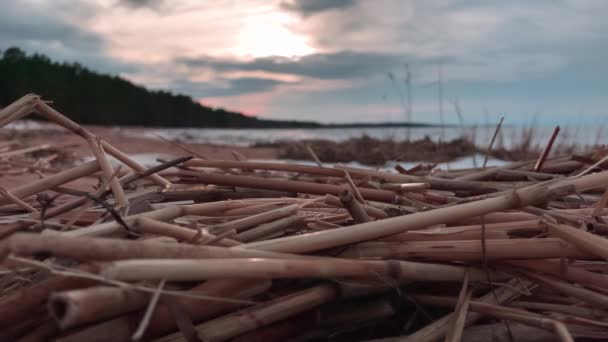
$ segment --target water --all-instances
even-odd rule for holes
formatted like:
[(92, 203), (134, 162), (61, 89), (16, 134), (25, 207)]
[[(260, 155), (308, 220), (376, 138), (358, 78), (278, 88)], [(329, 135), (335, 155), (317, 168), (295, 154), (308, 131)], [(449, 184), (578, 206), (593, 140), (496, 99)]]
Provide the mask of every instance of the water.
[[(415, 140), (427, 137), (435, 141), (447, 141), (465, 136), (474, 141), (479, 147), (487, 147), (495, 131), (495, 127), (483, 127), (447, 128), (443, 129), (435, 127), (411, 128), (398, 127), (396, 128), (332, 128), (310, 129), (229, 129), (173, 128), (151, 128), (140, 133), (147, 137), (154, 138), (158, 136), (187, 143), (197, 143), (248, 146), (261, 143), (271, 143), (281, 141), (295, 141), (309, 139), (323, 139), (335, 141), (342, 141), (366, 135), (378, 139), (385, 139), (406, 140), (408, 136)], [(594, 145), (608, 143), (603, 133), (603, 127), (586, 127), (582, 128), (562, 128), (554, 145), (577, 145), (582, 150)], [(511, 148), (520, 144), (526, 134), (526, 127), (503, 126), (495, 143), (495, 147), (502, 147)], [(531, 147), (540, 146), (545, 146), (553, 131), (553, 127), (534, 127)]]

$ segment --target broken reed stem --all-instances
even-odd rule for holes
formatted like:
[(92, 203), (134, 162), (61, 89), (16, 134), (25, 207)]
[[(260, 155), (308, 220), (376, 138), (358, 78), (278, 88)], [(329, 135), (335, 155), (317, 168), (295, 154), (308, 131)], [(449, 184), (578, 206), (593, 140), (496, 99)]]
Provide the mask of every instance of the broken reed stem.
[(454, 205), (392, 218), (323, 231), (263, 241), (246, 245), (239, 248), (260, 248), (277, 251), (288, 251), (298, 253), (310, 252), (368, 240), (378, 239), (385, 236), (398, 234), (410, 230), (419, 229), (438, 224), (460, 220), (499, 211), (545, 202), (551, 199), (563, 197), (574, 192), (581, 192), (608, 183), (608, 172), (602, 172), (573, 179), (559, 181), (547, 186), (529, 186), (498, 197), (484, 199), (476, 202)]
[(445, 342), (460, 342), (462, 334), (466, 320), (467, 313), (472, 294), (472, 290), (468, 288), (469, 284), (469, 274), (467, 269), (464, 277), (461, 290), (452, 317), (451, 327), (446, 335)]
[(350, 190), (345, 188), (340, 192), (339, 197), (342, 204), (348, 211), (355, 223), (363, 223), (372, 221), (363, 208), (360, 202), (356, 200), (353, 196), (353, 194)]
[(212, 233), (217, 234), (226, 231), (233, 230), (240, 232), (260, 224), (272, 221), (296, 214), (300, 207), (298, 204), (293, 204), (287, 206), (268, 211), (255, 215), (215, 225), (208, 228)]
[(320, 160), (310, 145), (311, 144), (306, 144), (306, 148), (307, 152), (311, 155), (312, 158), (316, 163), (319, 167), (323, 167), (323, 166)]
[(299, 222), (302, 222), (302, 219), (296, 215), (292, 215), (277, 220), (258, 225), (258, 226), (243, 232), (234, 236), (235, 240), (243, 242), (249, 242), (258, 240), (275, 233), (283, 231), (287, 228)]
[(25, 210), (35, 214), (39, 214), (39, 211), (17, 197), (12, 194), (8, 191), (1, 187), (0, 188), (0, 194), (6, 199), (12, 202)]
[[(198, 182), (209, 184), (243, 187), (257, 189), (284, 191), (295, 192), (307, 194), (323, 195), (330, 194), (337, 196), (343, 187), (337, 185), (316, 183), (300, 181), (267, 179), (268, 178), (245, 176), (221, 174), (216, 174), (186, 171), (181, 171), (180, 174), (190, 176)], [(396, 199), (396, 194), (390, 191), (365, 188), (360, 188), (359, 190), (363, 198), (384, 202), (392, 202)]]
[(550, 152), (556, 138), (560, 130), (560, 126), (556, 126), (547, 144), (543, 150), (536, 163), (534, 167), (534, 171), (536, 172), (540, 172), (545, 161)]
[(138, 327), (132, 336), (132, 340), (138, 341), (142, 338), (150, 322), (153, 313), (159, 300), (161, 292), (164, 286), (165, 286), (166, 280), (162, 279), (159, 283), (157, 287), (157, 291), (155, 291), (148, 305), (140, 323)]
[(359, 203), (363, 204), (367, 204), (361, 194), (358, 188), (354, 183), (352, 178), (347, 170), (344, 170), (344, 176), (352, 191), (355, 198)]
[[(101, 170), (97, 161), (91, 161), (72, 168), (44, 178), (36, 181), (13, 188), (8, 191), (18, 198), (22, 199), (30, 196), (59, 186), (80, 178), (94, 173)], [(4, 200), (0, 200), (0, 206), (10, 203), (10, 201)]]
[[(192, 229), (174, 224), (164, 222), (141, 216), (137, 218), (133, 223), (132, 227), (136, 232), (150, 234), (175, 238), (176, 240), (193, 244), (206, 244), (218, 237), (216, 235), (208, 233), (206, 229)], [(223, 239), (217, 243), (221, 246), (228, 247), (239, 245), (237, 241), (227, 239)]]
[(504, 119), (504, 117), (503, 115), (497, 125), (492, 138), (489, 145), (488, 146), (482, 167), (483, 168), (485, 168), (493, 145), (500, 129)]
[(546, 220), (545, 223), (549, 228), (550, 233), (578, 247), (579, 250), (583, 251), (587, 251), (608, 261), (608, 240), (597, 235), (563, 224), (556, 224)]
[[(96, 137), (79, 125), (62, 114), (52, 108), (42, 101), (38, 99), (35, 109), (37, 113), (58, 124), (80, 136), (87, 140)], [(123, 153), (108, 143), (102, 140), (101, 143), (102, 148), (115, 158), (132, 169), (138, 172), (144, 172), (146, 169)], [(149, 176), (149, 178), (162, 187), (167, 188), (172, 184), (155, 173)]]
[(109, 183), (110, 187), (115, 198), (121, 209), (122, 208), (126, 208), (129, 203), (125, 196), (124, 191), (117, 178), (114, 177), (115, 172), (112, 166), (108, 160), (106, 155), (102, 148), (100, 143), (101, 139), (97, 138), (90, 137), (87, 141), (91, 149), (101, 168), (101, 170), (106, 182)]

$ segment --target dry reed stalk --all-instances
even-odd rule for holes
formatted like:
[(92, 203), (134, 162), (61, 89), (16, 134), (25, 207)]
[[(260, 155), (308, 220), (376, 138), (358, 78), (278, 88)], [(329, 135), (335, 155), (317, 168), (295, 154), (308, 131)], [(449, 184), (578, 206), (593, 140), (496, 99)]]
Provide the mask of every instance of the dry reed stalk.
[(566, 225), (553, 223), (549, 221), (545, 222), (549, 229), (550, 233), (572, 244), (581, 250), (587, 251), (592, 254), (600, 257), (608, 261), (608, 240), (597, 235)]
[(297, 204), (294, 204), (283, 207), (240, 219), (219, 224), (207, 228), (214, 234), (221, 233), (225, 231), (233, 230), (240, 232), (255, 226), (296, 214), (300, 206)]
[(302, 219), (296, 215), (292, 215), (277, 220), (265, 223), (251, 229), (245, 231), (234, 236), (234, 239), (241, 242), (249, 242), (258, 240), (270, 235), (283, 231), (287, 228), (296, 224), (302, 222)]
[(4, 241), (6, 251), (19, 255), (28, 255), (49, 254), (61, 257), (67, 257), (79, 260), (111, 261), (125, 259), (162, 259), (169, 258), (178, 259), (237, 258), (281, 258), (279, 259), (302, 257), (282, 253), (209, 246), (155, 242), (149, 241), (127, 240), (108, 238), (80, 237), (72, 237), (56, 234), (46, 234), (16, 233)]
[[(574, 342), (568, 331), (563, 323), (545, 316), (519, 309), (511, 308), (499, 305), (486, 303), (480, 301), (470, 300), (470, 310), (500, 319), (513, 321), (547, 330), (555, 333), (563, 341)], [(417, 300), (423, 303), (452, 307), (456, 304), (452, 298), (419, 295), (413, 297)]]
[(593, 212), (592, 211), (592, 216), (599, 216), (606, 206), (608, 202), (608, 187), (607, 187), (602, 196), (595, 206)]
[(429, 187), (429, 183), (384, 183), (380, 184), (380, 188), (386, 190), (394, 191), (399, 192), (419, 192), (424, 191)]
[(483, 163), (482, 168), (485, 168), (492, 148), (496, 138), (500, 130), (502, 124), (504, 120), (504, 117), (502, 117), (497, 125), (490, 143), (487, 148)]
[[(140, 218), (148, 218), (161, 221), (169, 221), (182, 216), (191, 215), (204, 215), (220, 213), (227, 210), (249, 206), (249, 203), (237, 201), (222, 201), (218, 202), (167, 207), (125, 218), (125, 222), (130, 225)], [(107, 222), (75, 230), (62, 233), (66, 236), (98, 236), (109, 235), (121, 232), (125, 229), (119, 222)]]
[[(335, 259), (304, 259), (300, 258), (278, 259), (256, 258), (247, 259), (238, 258), (236, 259), (181, 259), (177, 260), (167, 259), (136, 259), (112, 262), (102, 266), (101, 274), (109, 278), (124, 281), (166, 279), (170, 281), (194, 281), (210, 279), (235, 278), (254, 279), (287, 278), (306, 278), (363, 277), (385, 277), (389, 279), (404, 279), (434, 282), (453, 281), (461, 281), (466, 268), (458, 266), (398, 261), (362, 261)], [(471, 269), (471, 280), (476, 281), (487, 279), (485, 274), (479, 270)]]
[(39, 97), (32, 94), (30, 94), (25, 96), (13, 103), (4, 108), (0, 112), (0, 128), (4, 127), (10, 123), (18, 120), (32, 113), (36, 103), (39, 99)]
[(345, 245), (367, 240), (371, 240), (412, 230), (419, 229), (438, 224), (455, 221), (499, 211), (541, 203), (555, 198), (559, 198), (574, 192), (581, 192), (598, 187), (598, 185), (608, 183), (608, 172), (603, 172), (568, 180), (558, 181), (548, 186), (531, 186), (516, 190), (509, 194), (476, 202), (450, 206), (413, 214), (324, 231), (276, 239), (249, 244), (247, 248), (258, 248), (271, 249), (275, 251), (288, 251), (298, 253), (308, 252)]
[[(203, 173), (187, 171), (182, 171), (181, 174), (193, 177), (199, 182), (209, 184), (222, 185), (260, 189), (282, 191), (288, 191), (309, 194), (322, 195), (331, 194), (337, 196), (343, 187), (337, 185), (316, 183), (278, 179), (270, 179), (258, 177)], [(393, 202), (396, 197), (395, 193), (390, 191), (365, 188), (358, 188), (364, 199), (386, 202)]]
[[(99, 164), (95, 161), (91, 161), (61, 172), (36, 181), (13, 188), (8, 191), (18, 198), (22, 199), (38, 193), (70, 182), (82, 177), (90, 175), (100, 170)], [(10, 201), (4, 200), (0, 200), (0, 206), (11, 202)]]
[[(134, 313), (108, 321), (101, 322), (57, 339), (57, 342), (71, 342), (86, 341), (98, 339), (102, 341), (130, 341), (136, 325), (141, 318), (141, 313)], [(206, 282), (184, 293), (201, 294), (226, 298), (245, 299), (267, 291), (270, 286), (268, 281), (238, 282), (221, 280), (212, 282)], [(198, 300), (185, 297), (176, 297), (177, 304), (195, 322), (203, 320), (219, 314), (228, 312), (242, 306), (242, 304), (231, 302), (209, 302), (204, 305)], [(161, 303), (150, 319), (150, 323), (145, 338), (150, 339), (173, 331), (176, 327), (175, 319), (169, 309)]]
[(566, 267), (558, 260), (507, 260), (503, 262), (509, 265), (520, 267), (533, 271), (539, 272), (555, 276), (585, 286), (592, 286), (598, 288), (608, 288), (608, 275), (600, 273), (588, 271), (578, 267), (574, 267), (570, 266)]
[(286, 201), (274, 201), (276, 202), (258, 204), (243, 208), (239, 208), (226, 211), (223, 214), (226, 216), (241, 215), (251, 215), (263, 213), (272, 210), (277, 209), (284, 206), (289, 203)]
[[(212, 240), (216, 239), (216, 235), (208, 233), (205, 229), (198, 229), (196, 230), (160, 221), (142, 216), (137, 218), (133, 223), (132, 227), (135, 232), (164, 236), (171, 237), (178, 240), (194, 244), (205, 244)], [(216, 242), (219, 246), (230, 247), (241, 244), (237, 241), (226, 239), (222, 239)]]
[[(429, 261), (481, 261), (483, 252), (480, 241), (462, 240), (460, 241), (421, 241), (396, 243), (386, 242), (366, 242), (347, 248), (340, 256), (347, 258), (372, 258), (395, 259), (421, 259)], [(583, 250), (579, 250), (557, 238), (547, 238), (545, 239), (524, 239), (490, 240), (486, 241), (486, 259), (491, 260), (516, 259), (539, 259), (569, 257), (576, 257), (583, 258), (588, 257)]]
[(541, 171), (543, 165), (547, 157), (550, 152), (554, 142), (557, 136), (560, 131), (560, 126), (556, 126), (547, 144), (543, 150), (541, 154), (534, 167), (534, 171), (537, 172)]
[(359, 223), (370, 222), (372, 221), (363, 208), (361, 202), (357, 201), (350, 190), (345, 188), (339, 193), (339, 197), (342, 204), (348, 211), (350, 215), (353, 219), (355, 223)]
[(13, 195), (13, 194), (1, 187), (0, 188), (0, 195), (1, 195), (6, 199), (12, 202), (25, 210), (35, 214), (39, 214), (39, 211), (17, 197)]
[[(368, 204), (359, 204), (365, 211), (368, 216), (378, 219), (388, 218), (388, 214), (383, 210), (372, 206)], [(333, 206), (343, 206), (343, 205), (339, 198), (335, 196), (331, 195), (326, 195), (325, 199), (325, 203), (329, 204)]]
[[(76, 123), (52, 108), (42, 101), (38, 100), (35, 108), (37, 113), (58, 124), (80, 136), (87, 140), (96, 137)], [(114, 157), (132, 169), (138, 172), (145, 172), (146, 168), (133, 160), (105, 141), (101, 141), (102, 148)], [(172, 184), (156, 174), (153, 174), (147, 177), (157, 184), (166, 188)]]
[[(196, 328), (200, 340), (208, 342), (224, 341), (250, 331), (254, 330), (283, 319), (289, 318), (299, 313), (306, 311), (335, 299), (339, 294), (337, 286), (329, 285), (320, 285), (295, 293), (233, 313), (199, 325)], [(181, 334), (175, 333), (156, 340), (156, 342), (181, 341)]]
[(508, 305), (515, 308), (529, 309), (527, 310), (546, 312), (552, 312), (569, 314), (586, 317), (598, 318), (602, 318), (608, 316), (608, 311), (594, 308), (590, 307), (585, 307), (581, 306), (556, 304), (550, 303), (537, 302), (523, 301), (519, 300)]
[[(96, 282), (89, 279), (78, 278), (57, 276), (52, 276), (37, 283), (33, 284), (28, 287), (4, 296), (0, 297), (0, 327), (5, 328), (13, 324), (20, 322), (28, 317), (46, 302), (47, 298), (54, 292), (64, 290), (82, 288), (94, 285)], [(81, 269), (91, 271), (92, 267), (81, 266)]]
[(468, 288), (469, 284), (468, 283), (469, 279), (468, 272), (466, 272), (465, 275), (460, 293), (457, 300), (452, 319), (451, 326), (446, 335), (445, 340), (447, 342), (458, 342), (461, 340), (462, 334), (466, 320), (466, 316), (468, 311), (468, 307), (471, 299), (472, 294), (472, 290)]
[(323, 167), (322, 163), (310, 145), (311, 144), (306, 144), (306, 149), (311, 156), (315, 162), (319, 167)]
[(78, 326), (87, 323), (100, 321), (111, 318), (115, 316), (137, 310), (144, 306), (149, 299), (149, 294), (131, 289), (105, 286), (97, 286), (84, 289), (79, 289), (53, 293), (50, 297), (48, 303), (48, 311), (57, 322), (62, 330)]
[(15, 150), (14, 150), (7, 152), (0, 153), (0, 159), (24, 154), (39, 151), (48, 149), (52, 147), (54, 147), (50, 144), (43, 144), (41, 145), (36, 146)]
[(115, 172), (112, 166), (108, 160), (106, 155), (101, 146), (101, 140), (90, 137), (87, 140), (87, 141), (97, 161), (100, 166), (101, 170), (106, 182), (109, 183), (110, 187), (115, 198), (121, 208), (126, 208), (129, 203), (125, 196), (124, 190), (115, 176), (114, 178)]
[[(426, 342), (437, 341), (444, 338), (450, 323), (454, 314), (448, 314), (410, 335), (395, 339), (395, 341), (406, 342)], [(507, 283), (510, 286), (499, 288), (481, 297), (478, 301), (485, 303), (497, 303), (499, 304), (508, 303), (519, 297), (531, 284), (530, 282), (512, 280)], [(469, 325), (484, 317), (480, 314), (472, 311), (467, 317), (465, 325)]]
[(395, 308), (387, 299), (381, 298), (362, 302), (351, 303), (347, 302), (340, 302), (334, 305), (322, 307), (316, 310), (307, 312), (279, 322), (256, 329), (231, 340), (235, 342), (280, 341), (292, 340), (297, 337), (301, 339), (322, 338), (329, 335), (337, 328), (343, 327), (347, 325), (351, 327), (368, 322), (391, 318), (395, 313)]
[(604, 309), (608, 309), (608, 295), (606, 295), (580, 287), (575, 286), (571, 284), (554, 277), (546, 276), (528, 271), (524, 271), (525, 276), (537, 282), (539, 282), (562, 293), (590, 304)]
[(497, 171), (497, 179), (502, 180), (514, 180), (522, 178), (530, 179), (529, 178), (540, 181), (560, 178), (563, 178), (564, 176), (559, 174), (545, 173), (528, 171), (518, 170), (505, 169), (499, 168)]
[(520, 342), (555, 342), (555, 334), (542, 329), (518, 323), (512, 323), (507, 326), (502, 322), (497, 323), (474, 325), (464, 330), (462, 338), (462, 342), (485, 342), (489, 341), (496, 342), (511, 342), (515, 341)]
[[(447, 241), (470, 240), (474, 240), (479, 241), (481, 237), (481, 229), (472, 230), (448, 231), (445, 229), (439, 229), (435, 231), (412, 231), (391, 236), (379, 239), (378, 241), (387, 242), (404, 242), (427, 241)], [(494, 230), (490, 231), (485, 231), (485, 239), (508, 239), (510, 238), (508, 233), (504, 231)]]

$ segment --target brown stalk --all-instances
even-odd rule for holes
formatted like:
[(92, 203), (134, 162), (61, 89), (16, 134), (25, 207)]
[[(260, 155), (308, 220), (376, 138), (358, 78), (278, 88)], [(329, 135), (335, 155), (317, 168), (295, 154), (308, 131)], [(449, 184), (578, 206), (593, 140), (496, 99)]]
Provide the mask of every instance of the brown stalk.
[(291, 216), (284, 217), (277, 220), (261, 224), (251, 229), (245, 231), (234, 236), (235, 240), (243, 242), (248, 242), (255, 241), (276, 233), (281, 232), (290, 227), (298, 223), (302, 222), (302, 219), (296, 215), (289, 215)]
[(495, 129), (493, 136), (487, 149), (486, 152), (483, 163), (482, 168), (485, 168), (490, 154), (490, 152), (497, 136), (500, 130), (502, 124), (504, 120), (504, 117), (501, 117), (501, 118)]
[(345, 188), (339, 193), (339, 197), (342, 204), (348, 211), (350, 215), (353, 219), (355, 223), (359, 223), (370, 222), (372, 221), (363, 208), (360, 202), (354, 198), (353, 193), (349, 189)]
[(547, 157), (550, 152), (554, 142), (560, 130), (560, 126), (556, 126), (547, 144), (538, 159), (534, 167), (534, 171), (536, 172), (540, 172), (545, 161)]
[[(461, 281), (466, 268), (459, 266), (419, 263), (402, 261), (362, 261), (335, 259), (304, 259), (300, 258), (278, 259), (253, 258), (249, 259), (238, 259), (148, 259), (144, 260), (136, 259), (121, 261), (116, 261), (102, 266), (101, 274), (109, 278), (124, 281), (166, 279), (170, 281), (197, 281), (209, 279), (235, 278), (252, 279), (289, 278), (307, 278), (362, 277), (415, 280), (432, 282), (453, 281)], [(470, 276), (473, 281), (485, 280), (485, 274), (479, 270), (473, 269)]]
[(6, 199), (12, 202), (18, 206), (30, 212), (35, 214), (39, 214), (39, 211), (17, 197), (13, 195), (13, 194), (1, 187), (0, 188), (0, 194)]
[(545, 223), (549, 228), (550, 233), (576, 246), (579, 250), (583, 250), (607, 260), (608, 260), (608, 240), (599, 236), (593, 234), (567, 225), (554, 223), (546, 220)]

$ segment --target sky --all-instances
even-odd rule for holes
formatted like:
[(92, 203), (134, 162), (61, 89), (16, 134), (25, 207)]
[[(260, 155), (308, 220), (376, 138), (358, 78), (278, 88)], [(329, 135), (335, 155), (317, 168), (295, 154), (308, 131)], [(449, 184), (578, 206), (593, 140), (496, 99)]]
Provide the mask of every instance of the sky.
[(577, 123), (600, 124), (607, 122), (608, 58), (608, 0), (484, 0), (205, 0), (2, 0), (0, 15), (0, 51), (15, 45), (30, 53), (43, 53), (55, 60), (78, 61), (93, 70), (121, 76), (146, 87), (185, 94), (206, 105), (240, 111), (265, 118), (330, 122), (370, 122), (405, 121), (458, 123), (457, 109), (466, 124), (493, 124), (502, 116), (511, 124), (531, 123), (572, 125)]

